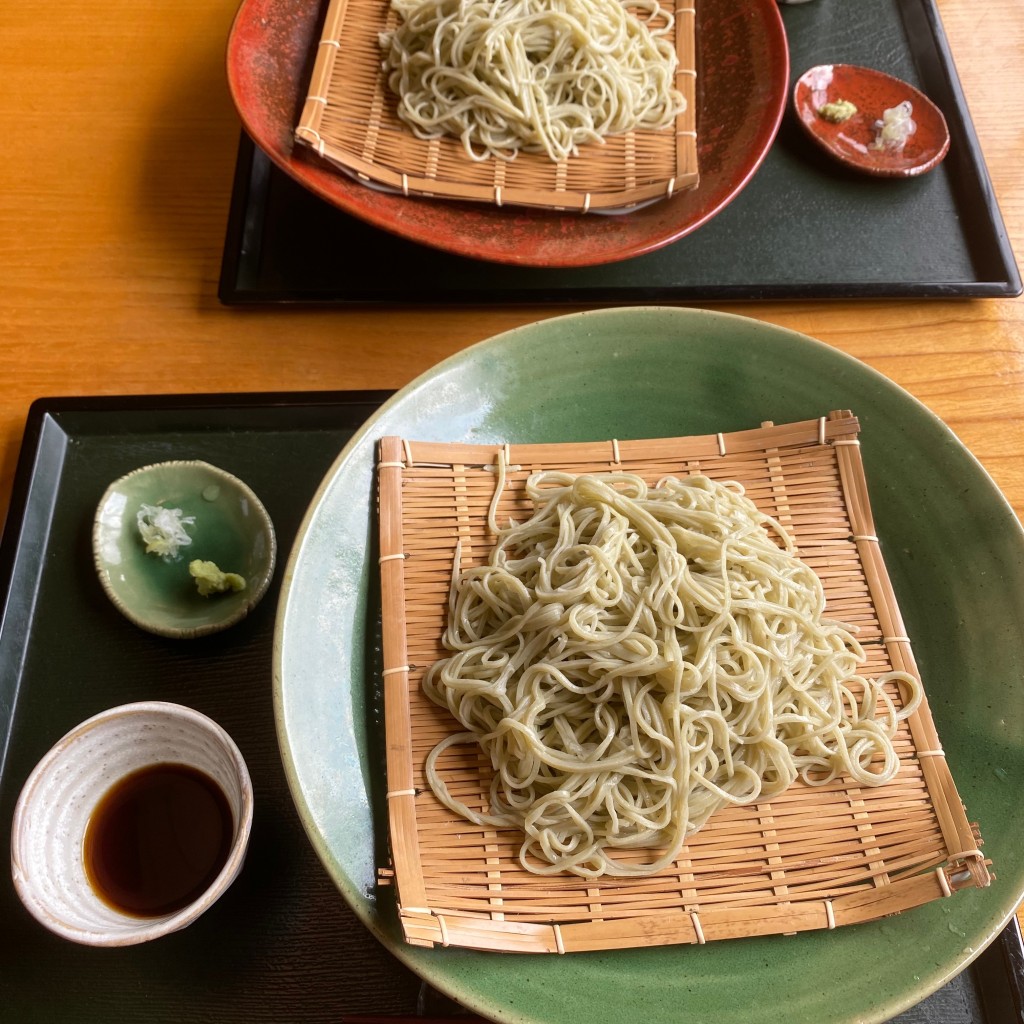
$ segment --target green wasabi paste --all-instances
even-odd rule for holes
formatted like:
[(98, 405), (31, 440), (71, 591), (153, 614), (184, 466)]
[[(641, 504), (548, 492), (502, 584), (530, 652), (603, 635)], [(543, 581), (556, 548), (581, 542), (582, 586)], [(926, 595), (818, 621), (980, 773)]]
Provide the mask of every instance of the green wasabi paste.
[(818, 109), (818, 114), (824, 119), (832, 123), (841, 123), (847, 120), (858, 112), (858, 108), (849, 101), (840, 99), (832, 102), (827, 103)]
[(206, 597), (215, 594), (245, 590), (246, 580), (240, 574), (229, 572), (223, 572), (214, 562), (197, 559), (190, 562), (189, 567), (189, 572), (196, 581), (197, 588), (200, 595)]

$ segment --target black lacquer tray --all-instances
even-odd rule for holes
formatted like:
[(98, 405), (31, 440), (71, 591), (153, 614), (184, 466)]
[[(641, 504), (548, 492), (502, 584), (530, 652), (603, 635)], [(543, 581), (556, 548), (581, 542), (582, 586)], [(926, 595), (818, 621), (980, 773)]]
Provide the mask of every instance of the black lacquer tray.
[(914, 180), (873, 179), (848, 170), (818, 151), (801, 130), (789, 108), (771, 152), (751, 182), (731, 205), (699, 230), (656, 252), (600, 267), (557, 269), (504, 266), (455, 256), (415, 244), (375, 228), (325, 203), (292, 181), (244, 136), (240, 143), (219, 291), (224, 304), (297, 303), (610, 303), (750, 299), (1015, 296), (1022, 291), (1020, 277), (934, 0), (816, 0), (783, 8), (793, 79), (815, 64), (844, 62), (873, 67), (915, 84), (943, 110), (951, 132), (950, 154), (935, 171)]
[[(115, 950), (75, 946), (48, 933), (19, 903), (7, 870), (0, 884), (0, 1020), (15, 1022), (219, 1022), (342, 1022), (345, 1017), (388, 1014), (434, 1018), (456, 1015), (459, 1009), (431, 990), (372, 938), (333, 886), (317, 858), (294, 811), (277, 748), (271, 687), (272, 637), (281, 571), (267, 596), (247, 620), (225, 632), (195, 641), (171, 641), (139, 631), (118, 613), (102, 591), (91, 564), (91, 522), (98, 500), (111, 480), (140, 465), (173, 458), (203, 458), (245, 479), (263, 500), (277, 527), (283, 565), (307, 505), (341, 447), (384, 397), (382, 392), (41, 399), (29, 413), (7, 524), (0, 547), (0, 830), (6, 849), (16, 796), (38, 758), (71, 726), (105, 708), (142, 698), (184, 702), (216, 719), (232, 734), (247, 760), (255, 788), (255, 822), (246, 867), (228, 894), (190, 928), (152, 943)], [(970, 967), (927, 1000), (896, 1018), (903, 1024), (1001, 1024), (1020, 1020), (1024, 955), (1015, 921)]]

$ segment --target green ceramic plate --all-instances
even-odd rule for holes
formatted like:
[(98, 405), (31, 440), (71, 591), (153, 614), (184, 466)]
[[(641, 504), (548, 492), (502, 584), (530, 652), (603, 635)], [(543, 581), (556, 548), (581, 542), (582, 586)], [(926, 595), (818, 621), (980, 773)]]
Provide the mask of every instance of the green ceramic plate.
[[(278, 620), (275, 663), (276, 712), (284, 763), (301, 816), (326, 868), (362, 920), (399, 958), (439, 989), (494, 1020), (554, 1024), (618, 1024), (882, 1021), (927, 996), (965, 966), (1005, 926), (1024, 890), (1024, 809), (1018, 796), (1024, 779), (1024, 535), (1010, 508), (982, 469), (942, 423), (898, 387), (854, 359), (801, 335), (737, 316), (682, 309), (608, 309), (547, 320), (499, 336), (450, 358), (396, 394), (344, 449), (313, 502), (288, 566)], [(851, 408), (861, 419), (864, 458), (879, 535), (952, 770), (972, 820), (979, 821), (999, 879), (986, 891), (973, 890), (881, 922), (815, 933), (601, 954), (520, 956), (410, 947), (401, 942), (390, 892), (375, 888), (375, 867), (385, 855), (384, 783), (373, 491), (374, 442), (383, 435), (478, 443), (640, 438), (726, 431), (817, 416), (835, 408)]]

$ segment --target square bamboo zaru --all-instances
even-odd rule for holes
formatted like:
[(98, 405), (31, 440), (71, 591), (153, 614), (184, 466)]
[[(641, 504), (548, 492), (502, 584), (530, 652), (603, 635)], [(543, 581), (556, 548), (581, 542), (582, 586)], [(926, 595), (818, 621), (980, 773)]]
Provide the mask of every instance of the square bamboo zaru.
[(515, 160), (471, 160), (458, 139), (419, 140), (397, 116), (396, 103), (382, 71), (379, 33), (395, 28), (398, 18), (387, 0), (330, 0), (305, 102), (296, 131), (296, 138), (365, 184), (413, 195), (584, 212), (632, 208), (698, 185), (696, 106), (697, 102), (695, 34), (696, 14), (692, 0), (665, 0), (669, 10), (675, 2), (675, 46), (679, 61), (675, 85), (687, 101), (674, 126), (659, 131), (639, 130), (606, 139), (604, 144), (582, 146), (578, 156), (554, 163), (545, 154), (519, 153)]
[[(381, 869), (382, 880), (394, 883), (407, 942), (523, 952), (566, 952), (681, 943), (839, 927), (882, 917), (991, 881), (978, 830), (968, 822), (926, 703), (902, 724), (895, 742), (901, 765), (896, 778), (882, 787), (862, 788), (846, 778), (818, 788), (798, 782), (771, 802), (722, 809), (689, 840), (673, 867), (650, 877), (586, 880), (571, 875), (535, 876), (517, 861), (520, 833), (477, 826), (455, 816), (437, 801), (424, 778), (424, 759), (437, 742), (460, 726), (421, 692), (424, 670), (441, 656), (455, 543), (461, 540), (461, 568), (485, 562), (492, 546), (486, 515), (495, 488), (494, 466), (500, 446), (422, 443), (389, 436), (380, 442), (379, 485), (388, 792), (392, 865)], [(893, 669), (919, 674), (875, 534), (858, 439), (859, 421), (847, 410), (816, 419), (722, 434), (669, 439), (507, 446), (505, 455), (512, 468), (499, 504), (500, 521), (532, 512), (522, 486), (530, 473), (544, 469), (584, 472), (631, 471), (652, 483), (662, 476), (698, 474), (742, 483), (748, 496), (792, 534), (800, 557), (814, 569), (825, 587), (828, 616), (854, 626), (868, 658), (861, 671), (872, 677)], [(453, 792), (470, 805), (485, 808), (491, 769), (478, 747), (454, 746), (438, 766)]]

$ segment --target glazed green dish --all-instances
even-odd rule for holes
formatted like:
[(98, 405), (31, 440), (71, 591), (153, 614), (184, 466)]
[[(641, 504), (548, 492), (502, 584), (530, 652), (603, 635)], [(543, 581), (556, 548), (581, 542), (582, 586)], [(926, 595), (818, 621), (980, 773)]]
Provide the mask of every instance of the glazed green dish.
[[(272, 577), (277, 552), (273, 525), (261, 501), (242, 480), (203, 461), (170, 461), (142, 467), (112, 483), (99, 502), (93, 528), (93, 555), (100, 582), (117, 608), (139, 627), (162, 636), (187, 639), (215, 633), (241, 621), (263, 597)], [(184, 541), (166, 550), (168, 535)], [(215, 592), (203, 595), (208, 579), (214, 583)], [(231, 576), (222, 582), (213, 567)], [(147, 535), (155, 539), (147, 551)]]
[[(1012, 511), (983, 470), (943, 424), (898, 387), (863, 364), (805, 336), (737, 316), (682, 309), (636, 308), (597, 311), (542, 321), (489, 340), (447, 360), (395, 395), (345, 447), (312, 503), (291, 557), (278, 614), (275, 659), (275, 706), (284, 764), (301, 817), (326, 869), (365, 924), (409, 967), (467, 1007), (495, 1020), (552, 1024), (627, 1024), (882, 1021), (924, 998), (969, 963), (1008, 921), (1024, 891), (1024, 811), (1018, 798), (1024, 778), (1024, 534)], [(705, 434), (815, 417), (834, 409), (850, 409), (860, 418), (862, 449), (879, 537), (951, 769), (971, 820), (979, 822), (998, 880), (987, 890), (971, 890), (880, 922), (796, 935), (564, 956), (498, 954), (407, 946), (401, 939), (390, 889), (377, 887), (376, 870), (387, 857), (374, 483), (375, 442), (387, 433), (428, 440), (483, 443), (577, 441)]]

